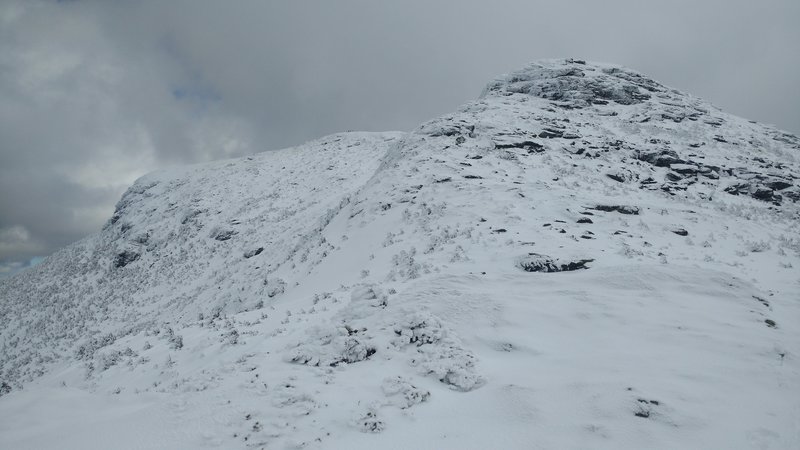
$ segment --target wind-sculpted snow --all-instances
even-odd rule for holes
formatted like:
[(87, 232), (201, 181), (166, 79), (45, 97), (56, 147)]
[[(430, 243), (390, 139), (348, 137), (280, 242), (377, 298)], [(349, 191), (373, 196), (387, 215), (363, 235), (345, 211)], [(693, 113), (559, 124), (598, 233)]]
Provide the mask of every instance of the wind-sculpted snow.
[[(624, 68), (575, 60), (542, 61), (489, 83), (480, 98), (409, 133), (344, 133), (285, 150), (147, 175), (130, 187), (103, 231), (55, 254), (38, 267), (0, 283), (2, 358), (0, 415), (22, 410), (65, 425), (71, 433), (12, 421), (0, 424), (0, 447), (297, 448), (797, 448), (800, 411), (800, 284), (799, 139), (789, 134), (727, 114), (707, 103)], [(160, 440), (119, 442), (112, 437), (130, 423)], [(62, 412), (68, 405), (99, 405), (73, 417)], [(90, 426), (101, 416), (110, 432), (106, 436)]]

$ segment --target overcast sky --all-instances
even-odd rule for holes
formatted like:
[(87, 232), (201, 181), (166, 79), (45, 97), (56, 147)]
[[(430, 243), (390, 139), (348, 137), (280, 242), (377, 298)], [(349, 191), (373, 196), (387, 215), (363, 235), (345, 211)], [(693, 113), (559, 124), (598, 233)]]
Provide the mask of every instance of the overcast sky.
[(621, 64), (640, 71), (668, 85), (698, 95), (735, 114), (800, 134), (800, 0), (656, 0), (516, 1), (176, 1), (70, 1), (0, 0), (0, 276), (10, 273), (102, 227), (124, 189), (139, 176), (158, 168), (231, 157), (294, 145), (333, 132), (349, 130), (409, 130), (478, 96), (485, 82), (540, 58), (572, 57)]

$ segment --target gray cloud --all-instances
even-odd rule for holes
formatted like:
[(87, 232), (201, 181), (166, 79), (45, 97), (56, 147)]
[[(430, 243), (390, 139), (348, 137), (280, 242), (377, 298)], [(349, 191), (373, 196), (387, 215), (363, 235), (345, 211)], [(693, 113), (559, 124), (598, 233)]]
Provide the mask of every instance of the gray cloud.
[(520, 1), (382, 2), (369, 1), (239, 2), (196, 1), (68, 2), (10, 0), (0, 5), (0, 186), (0, 269), (25, 266), (33, 256), (44, 255), (100, 228), (122, 191), (137, 177), (155, 168), (234, 156), (293, 145), (332, 132), (347, 130), (407, 130), (476, 97), (486, 81), (541, 57), (577, 57), (626, 65), (682, 90), (698, 95), (733, 113), (800, 133), (800, 91), (795, 87), (800, 61), (799, 3), (794, 0), (770, 1), (726, 0), (651, 2), (632, 0), (541, 2)]

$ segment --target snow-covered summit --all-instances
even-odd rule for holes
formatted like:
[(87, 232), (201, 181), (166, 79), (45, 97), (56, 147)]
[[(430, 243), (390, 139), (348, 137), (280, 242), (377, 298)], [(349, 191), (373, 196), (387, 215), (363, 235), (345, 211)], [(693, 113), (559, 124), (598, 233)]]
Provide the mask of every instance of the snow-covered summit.
[(568, 102), (578, 108), (592, 105), (605, 105), (611, 102), (626, 105), (636, 104), (651, 98), (651, 93), (664, 93), (670, 90), (661, 84), (627, 68), (599, 63), (587, 63), (582, 60), (570, 59), (566, 60), (546, 60), (533, 63), (525, 68), (498, 79), (488, 84), (481, 96), (502, 95), (517, 93), (527, 94), (546, 99)]
[[(64, 438), (56, 429), (29, 425), (25, 418), (0, 424), (0, 448), (144, 446), (150, 448), (386, 448), (795, 448), (800, 386), (800, 289), (796, 269), (800, 264), (800, 141), (795, 136), (724, 113), (711, 105), (624, 68), (575, 60), (541, 61), (489, 83), (480, 98), (409, 133), (342, 133), (284, 150), (146, 175), (129, 188), (104, 230), (55, 254), (40, 265), (0, 283), (0, 382), (0, 415), (23, 410), (74, 429)], [(59, 414), (62, 405), (85, 405), (80, 415)], [(108, 434), (98, 433), (89, 425), (101, 417)]]

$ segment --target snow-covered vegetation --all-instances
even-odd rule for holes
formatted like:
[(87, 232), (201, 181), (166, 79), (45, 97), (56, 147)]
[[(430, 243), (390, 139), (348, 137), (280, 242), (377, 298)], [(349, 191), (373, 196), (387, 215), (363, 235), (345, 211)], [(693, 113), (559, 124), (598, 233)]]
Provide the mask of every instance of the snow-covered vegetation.
[(573, 60), (543, 61), (489, 83), (480, 98), (409, 133), (341, 133), (289, 149), (146, 175), (131, 187), (102, 231), (56, 253), (34, 268), (0, 282), (0, 445), (4, 448), (744, 448), (794, 449), (799, 445), (800, 394), (800, 139), (779, 130), (741, 119), (625, 68)]

